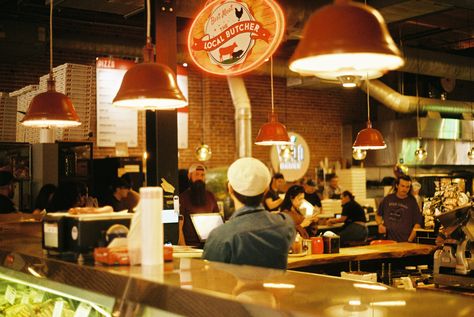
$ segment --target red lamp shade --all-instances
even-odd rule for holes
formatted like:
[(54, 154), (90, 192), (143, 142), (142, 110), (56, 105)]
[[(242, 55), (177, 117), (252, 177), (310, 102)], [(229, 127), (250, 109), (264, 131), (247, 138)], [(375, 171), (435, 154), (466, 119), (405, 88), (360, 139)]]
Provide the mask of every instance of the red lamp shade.
[(48, 82), (48, 89), (46, 92), (39, 94), (33, 98), (25, 115), (20, 122), (24, 125), (30, 127), (36, 127), (40, 128), (55, 127), (62, 128), (79, 126), (81, 124), (78, 116), (70, 99), (65, 95), (56, 91), (55, 90), (55, 82), (51, 78)]
[(286, 128), (282, 123), (278, 122), (277, 114), (273, 112), (269, 114), (269, 122), (265, 123), (260, 129), (258, 135), (256, 139), (255, 144), (260, 145), (278, 145), (291, 144), (289, 135), (288, 134)]
[(301, 74), (310, 74), (325, 79), (334, 80), (343, 75), (358, 76), (372, 78), (379, 78), (387, 71), (401, 67), (404, 63), (401, 54), (390, 35), (381, 14), (372, 7), (346, 0), (336, 0), (334, 4), (324, 6), (312, 14), (304, 28), (303, 36), (290, 60), (290, 69)]
[(181, 108), (187, 105), (187, 101), (177, 85), (174, 72), (167, 66), (163, 64), (151, 62), (146, 62), (134, 66), (125, 73), (121, 86), (113, 101), (114, 106), (137, 109), (152, 110), (161, 110)]
[(368, 150), (372, 150), (385, 149), (386, 147), (382, 134), (377, 130), (373, 128), (370, 121), (367, 122), (367, 127), (359, 132), (353, 145), (353, 149)]

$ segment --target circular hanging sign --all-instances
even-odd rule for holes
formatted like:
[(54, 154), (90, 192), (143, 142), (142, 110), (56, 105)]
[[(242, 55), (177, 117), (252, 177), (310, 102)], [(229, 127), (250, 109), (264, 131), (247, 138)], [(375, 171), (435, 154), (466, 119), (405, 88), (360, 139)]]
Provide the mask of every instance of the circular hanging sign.
[(285, 22), (283, 13), (280, 7), (273, 0), (218, 0), (210, 2), (199, 12), (190, 29), (188, 36), (188, 50), (193, 61), (202, 69), (207, 72), (218, 75), (239, 75), (250, 71), (258, 67), (268, 58), (272, 55), (281, 42), (285, 28)]
[(286, 180), (291, 182), (302, 178), (306, 173), (309, 167), (310, 161), (310, 152), (308, 144), (302, 136), (293, 132), (288, 132), (290, 138), (291, 144), (287, 145), (276, 145), (272, 146), (270, 155), (272, 166), (275, 172), (279, 172), (283, 174)]

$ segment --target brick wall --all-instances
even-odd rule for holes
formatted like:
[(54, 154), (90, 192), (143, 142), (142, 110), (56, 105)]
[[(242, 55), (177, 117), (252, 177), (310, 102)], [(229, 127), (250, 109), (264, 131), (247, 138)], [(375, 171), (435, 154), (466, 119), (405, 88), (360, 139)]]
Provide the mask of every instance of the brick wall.
[[(301, 134), (306, 139), (311, 151), (311, 162), (309, 171), (313, 173), (314, 169), (325, 156), (331, 161), (338, 160), (341, 156), (341, 128), (343, 124), (364, 121), (366, 116), (364, 95), (357, 89), (345, 90), (339, 87), (321, 90), (286, 88), (286, 80), (282, 78), (275, 78), (275, 108), (279, 116), (280, 121), (287, 125), (288, 130)], [(236, 158), (235, 137), (234, 110), (226, 79), (207, 75), (202, 78), (203, 74), (191, 65), (188, 69), (189, 77), (189, 149), (179, 151), (179, 168), (187, 168), (194, 160), (194, 150), (200, 143), (202, 136), (202, 100), (201, 89), (204, 88), (204, 141), (212, 148), (213, 156), (207, 164), (210, 168), (229, 164)], [(0, 59), (0, 91), (9, 92), (31, 84), (36, 84), (40, 76), (48, 73), (49, 55), (47, 43), (41, 42), (31, 43), (26, 41), (21, 45), (22, 41), (9, 38), (0, 43), (0, 57), (5, 55), (5, 59)], [(255, 138), (261, 125), (267, 120), (268, 113), (271, 109), (269, 76), (248, 75), (244, 77), (252, 107), (252, 138)], [(55, 47), (54, 54), (54, 66), (68, 62), (94, 66), (96, 57), (105, 55), (99, 44), (90, 47), (84, 44)], [(139, 119), (139, 148), (129, 148), (130, 156), (141, 156), (145, 148), (144, 116), (140, 114)], [(252, 154), (269, 165), (270, 161), (269, 147), (252, 145)], [(114, 156), (113, 148), (94, 148), (94, 157)], [(59, 30), (56, 34), (58, 43), (66, 37)], [(138, 43), (142, 41), (138, 32), (126, 38), (138, 38)], [(132, 47), (139, 48), (140, 44), (133, 43)], [(72, 40), (73, 34), (68, 34), (67, 39)], [(74, 26), (69, 25), (69, 30), (76, 30)], [(103, 40), (111, 38), (103, 36)], [(95, 121), (91, 124), (95, 128)]]
[[(324, 157), (328, 157), (329, 161), (339, 160), (341, 156), (342, 137), (341, 130), (342, 125), (357, 121), (364, 121), (366, 117), (364, 96), (358, 89), (348, 90), (341, 87), (320, 90), (287, 88), (285, 78), (275, 78), (274, 82), (275, 94), (275, 110), (278, 114), (280, 121), (286, 125), (289, 131), (295, 132), (303, 136), (309, 145), (311, 153), (311, 161), (309, 172), (313, 173), (315, 168)], [(204, 88), (204, 140), (211, 148), (213, 154), (211, 160), (206, 163), (210, 168), (230, 164), (236, 158), (234, 109), (226, 79), (224, 78), (205, 76), (202, 80), (202, 73), (191, 66), (188, 70), (189, 76), (189, 149), (179, 151), (179, 168), (185, 168), (194, 161), (194, 150), (200, 144), (202, 129), (201, 89)], [(244, 79), (252, 108), (252, 139), (255, 138), (261, 125), (267, 121), (267, 116), (271, 109), (271, 93), (269, 76), (260, 76), (246, 75)], [(252, 145), (252, 155), (270, 165), (270, 147)]]

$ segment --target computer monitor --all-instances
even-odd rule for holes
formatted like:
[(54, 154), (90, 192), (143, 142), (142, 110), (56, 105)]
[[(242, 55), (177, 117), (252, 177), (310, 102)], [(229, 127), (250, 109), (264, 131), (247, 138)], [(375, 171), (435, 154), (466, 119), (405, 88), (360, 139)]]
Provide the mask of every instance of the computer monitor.
[(199, 239), (200, 239), (200, 242), (205, 242), (209, 235), (212, 230), (224, 223), (222, 217), (219, 213), (201, 213), (197, 214), (191, 214), (191, 219)]

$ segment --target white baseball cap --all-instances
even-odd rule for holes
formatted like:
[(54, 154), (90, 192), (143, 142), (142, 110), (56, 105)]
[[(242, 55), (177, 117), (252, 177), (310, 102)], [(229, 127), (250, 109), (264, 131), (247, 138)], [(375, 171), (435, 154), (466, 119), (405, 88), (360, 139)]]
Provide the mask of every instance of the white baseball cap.
[(191, 165), (188, 170), (188, 174), (190, 174), (196, 171), (197, 170), (199, 170), (206, 171), (206, 167), (203, 164), (199, 163), (195, 163)]
[(270, 183), (271, 179), (271, 175), (267, 167), (258, 159), (249, 157), (245, 158), (241, 158), (232, 163), (228, 170), (227, 175), (229, 183), (236, 192), (242, 195), (250, 197), (260, 195), (266, 190)]

